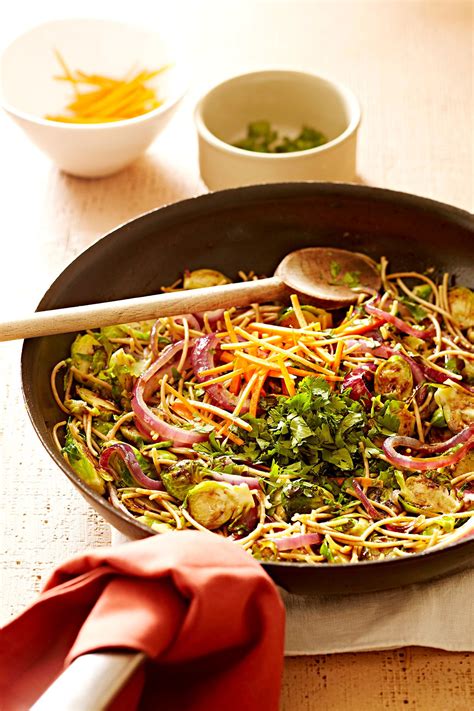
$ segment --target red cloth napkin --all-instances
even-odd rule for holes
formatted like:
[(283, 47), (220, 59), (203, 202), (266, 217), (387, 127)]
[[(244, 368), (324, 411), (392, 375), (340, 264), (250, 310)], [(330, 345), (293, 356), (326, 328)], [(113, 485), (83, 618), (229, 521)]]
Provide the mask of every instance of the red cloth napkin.
[(111, 706), (114, 711), (121, 709), (199, 711), (277, 711), (283, 662), (284, 608), (277, 589), (259, 564), (236, 544), (210, 533), (184, 531), (156, 536), (110, 548), (89, 551), (63, 564), (54, 572), (37, 600), (0, 632), (0, 697), (5, 711), (22, 711), (30, 706), (74, 658), (85, 653), (107, 648), (129, 648), (145, 652), (151, 660), (137, 673)]

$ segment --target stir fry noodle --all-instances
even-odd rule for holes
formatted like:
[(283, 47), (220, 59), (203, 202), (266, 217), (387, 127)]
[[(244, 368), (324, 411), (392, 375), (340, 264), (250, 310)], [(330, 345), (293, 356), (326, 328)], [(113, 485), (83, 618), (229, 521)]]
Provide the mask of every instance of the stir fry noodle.
[[(293, 295), (289, 303), (268, 303), (108, 327), (79, 334), (72, 344), (70, 356), (56, 365), (51, 376), (52, 392), (65, 417), (52, 431), (58, 447), (79, 477), (114, 506), (157, 533), (193, 528), (232, 538), (259, 559), (334, 564), (402, 557), (443, 546), (474, 534), (474, 292), (463, 286), (452, 286), (449, 274), (437, 281), (430, 273), (389, 273), (385, 258), (379, 264), (383, 287), (379, 294), (358, 293), (358, 303), (346, 310), (324, 311)], [(229, 278), (211, 268), (188, 272), (166, 291), (227, 283)], [(333, 277), (357, 289), (357, 274), (342, 274), (336, 261), (330, 266)], [(240, 272), (240, 279), (258, 278)]]

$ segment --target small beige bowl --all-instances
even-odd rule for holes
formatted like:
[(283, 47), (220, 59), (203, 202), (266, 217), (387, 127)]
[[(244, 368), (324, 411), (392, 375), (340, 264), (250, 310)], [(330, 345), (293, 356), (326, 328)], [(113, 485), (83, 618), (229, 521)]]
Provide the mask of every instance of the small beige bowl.
[[(203, 180), (210, 190), (262, 183), (310, 180), (351, 182), (356, 178), (356, 142), (361, 113), (357, 98), (349, 89), (340, 84), (307, 72), (288, 70), (269, 70), (255, 72), (234, 77), (216, 86), (199, 101), (195, 111), (195, 120), (198, 134), (200, 171)], [(329, 140), (322, 146), (304, 151), (274, 154), (251, 152), (231, 145), (245, 136), (248, 124), (259, 120), (267, 120), (283, 135), (295, 136), (305, 124), (324, 133)]]
[[(18, 37), (5, 49), (0, 60), (0, 98), (2, 106), (36, 146), (46, 154), (63, 171), (76, 176), (89, 178), (106, 176), (121, 170), (144, 152), (168, 123), (186, 90), (188, 82), (187, 73), (177, 47), (170, 42), (168, 36), (112, 20), (80, 19), (51, 21), (35, 27)], [(64, 108), (71, 99), (71, 89), (68, 83), (54, 80), (54, 76), (61, 73), (53, 50), (58, 50), (72, 69), (120, 78), (132, 70), (158, 68), (169, 65), (168, 69), (154, 78), (150, 83), (164, 101), (160, 107), (143, 115), (115, 122), (78, 124), (57, 122), (44, 118), (46, 114), (64, 113)]]

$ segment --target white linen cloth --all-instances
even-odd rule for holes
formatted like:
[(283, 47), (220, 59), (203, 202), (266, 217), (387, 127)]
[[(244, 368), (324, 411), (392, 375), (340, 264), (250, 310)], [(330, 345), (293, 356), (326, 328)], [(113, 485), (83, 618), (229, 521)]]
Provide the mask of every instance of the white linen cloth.
[[(424, 646), (450, 651), (474, 652), (474, 567), (447, 577), (423, 583), (379, 592), (342, 595), (316, 595), (306, 596), (290, 594), (280, 589), (286, 609), (286, 625), (285, 656), (292, 656), (380, 650), (409, 646)], [(112, 528), (112, 544), (118, 544), (128, 540), (124, 535)]]

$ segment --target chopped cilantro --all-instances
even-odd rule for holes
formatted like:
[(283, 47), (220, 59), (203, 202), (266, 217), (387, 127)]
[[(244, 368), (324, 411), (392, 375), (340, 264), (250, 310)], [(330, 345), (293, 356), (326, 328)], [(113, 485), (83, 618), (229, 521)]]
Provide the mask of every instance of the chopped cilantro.
[(355, 271), (351, 272), (346, 272), (343, 277), (344, 284), (350, 288), (353, 288), (360, 285), (360, 271)]
[(291, 467), (296, 465), (303, 474), (322, 474), (332, 471), (353, 471), (360, 463), (359, 443), (366, 430), (367, 416), (362, 406), (344, 393), (333, 393), (324, 378), (308, 377), (300, 382), (297, 393), (289, 398), (280, 397), (276, 402), (268, 399), (263, 417), (259, 418), (246, 417), (252, 426), (252, 432), (241, 435), (245, 438), (245, 445), (238, 450), (244, 456), (252, 461), (275, 462), (282, 467)]
[(335, 261), (331, 261), (330, 266), (330, 272), (332, 279), (336, 279), (340, 273), (341, 269), (341, 267), (339, 263)]

